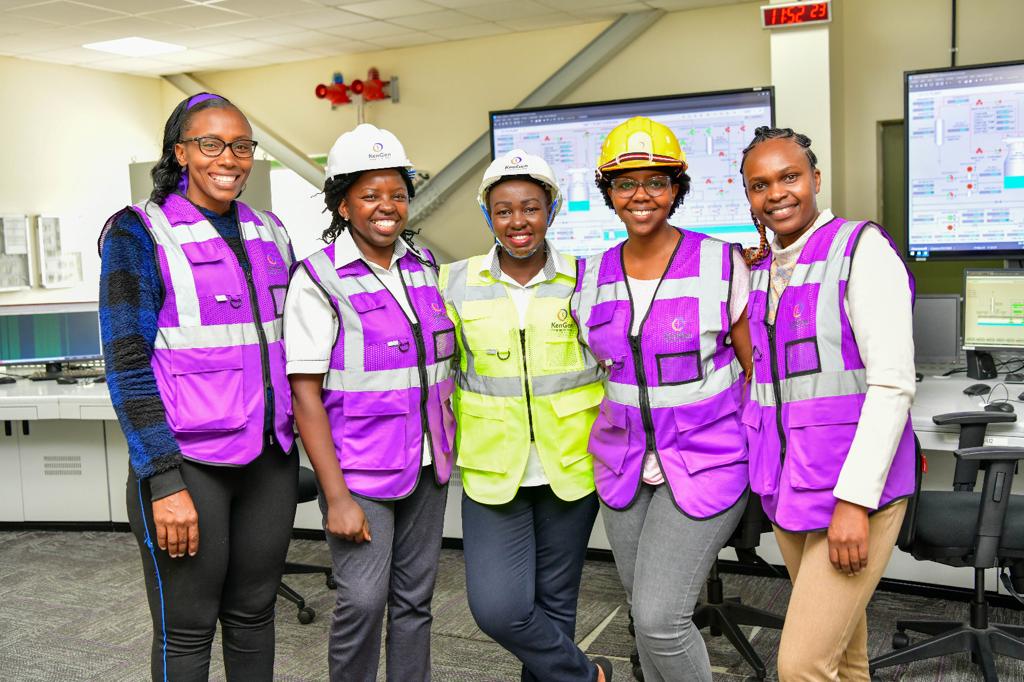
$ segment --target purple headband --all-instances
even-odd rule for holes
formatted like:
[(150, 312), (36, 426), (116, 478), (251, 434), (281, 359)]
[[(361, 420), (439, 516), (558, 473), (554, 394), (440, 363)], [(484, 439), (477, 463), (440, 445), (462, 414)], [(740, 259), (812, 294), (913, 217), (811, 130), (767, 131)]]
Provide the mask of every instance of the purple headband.
[[(186, 111), (189, 110), (199, 103), (212, 99), (218, 99), (223, 100), (224, 98), (218, 95), (210, 93), (201, 93), (190, 98), (186, 105)], [(183, 195), (186, 194), (189, 181), (187, 169), (183, 167), (179, 181), (176, 190)]]

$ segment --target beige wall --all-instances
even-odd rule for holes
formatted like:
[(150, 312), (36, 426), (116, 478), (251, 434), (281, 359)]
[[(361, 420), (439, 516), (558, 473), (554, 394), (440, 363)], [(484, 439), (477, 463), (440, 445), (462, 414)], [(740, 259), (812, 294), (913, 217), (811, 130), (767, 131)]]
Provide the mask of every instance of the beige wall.
[(0, 57), (0, 90), (3, 94), (0, 125), (5, 140), (0, 165), (0, 213), (44, 214), (61, 216), (65, 250), (77, 250), (83, 253), (84, 282), (76, 288), (48, 290), (38, 289), (0, 294), (0, 305), (46, 302), (93, 301), (97, 299), (99, 263), (95, 243), (104, 219), (129, 201), (128, 165), (132, 160), (156, 158), (164, 116), (158, 80)]

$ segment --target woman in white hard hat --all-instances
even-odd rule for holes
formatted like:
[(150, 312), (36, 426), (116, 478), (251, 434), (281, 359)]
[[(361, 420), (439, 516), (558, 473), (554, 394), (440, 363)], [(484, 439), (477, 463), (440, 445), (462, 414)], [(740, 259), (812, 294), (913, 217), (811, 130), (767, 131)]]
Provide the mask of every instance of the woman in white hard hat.
[(707, 650), (691, 616), (702, 585), (716, 557), (745, 510), (748, 491), (747, 452), (739, 411), (745, 376), (738, 357), (749, 363), (750, 345), (745, 312), (748, 272), (738, 248), (706, 235), (672, 226), (668, 221), (690, 187), (686, 161), (676, 136), (667, 126), (645, 117), (633, 117), (612, 129), (603, 142), (597, 173), (597, 186), (628, 232), (628, 240), (587, 261), (572, 303), (585, 342), (607, 371), (604, 398), (590, 440), (597, 490), (602, 502), (602, 517), (616, 565), (631, 604), (643, 677), (648, 682), (711, 682), (712, 676)]
[(523, 681), (587, 682), (611, 680), (611, 664), (605, 659), (590, 661), (574, 643), (576, 607), (585, 552), (598, 507), (587, 440), (602, 394), (599, 371), (592, 357), (582, 352), (567, 304), (576, 282), (576, 260), (558, 253), (544, 235), (561, 205), (561, 193), (546, 161), (516, 149), (493, 162), (485, 172), (478, 195), (479, 204), (497, 242), (486, 254), (441, 267), (440, 282), (449, 313), (456, 326), (461, 351), (455, 401), (458, 430), (458, 458), (464, 490), (462, 502), (463, 537), (469, 604), (479, 627), (523, 662)]
[(325, 202), (333, 218), (323, 237), (329, 246), (302, 261), (292, 278), (285, 306), (285, 342), (296, 424), (321, 488), (320, 502), (338, 589), (329, 642), (330, 679), (369, 682), (377, 678), (382, 620), (387, 606), (387, 679), (414, 682), (430, 680), (431, 601), (439, 558), (448, 480), (451, 472), (454, 423), (450, 406), (455, 335), (438, 290), (433, 256), (414, 247), (406, 224), (414, 170), (397, 138), (389, 132), (365, 123), (338, 138), (328, 157)]

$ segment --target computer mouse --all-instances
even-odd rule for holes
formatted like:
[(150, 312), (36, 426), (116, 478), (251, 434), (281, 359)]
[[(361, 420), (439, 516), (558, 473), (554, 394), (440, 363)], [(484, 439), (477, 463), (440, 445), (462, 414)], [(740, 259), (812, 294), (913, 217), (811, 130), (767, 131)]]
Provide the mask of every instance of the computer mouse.
[(10, 384), (16, 382), (16, 378), (12, 376), (0, 376), (0, 384)]
[(1002, 401), (986, 404), (983, 410), (991, 412), (998, 412), (1013, 413), (1014, 411), (1013, 407), (1008, 401)]
[(991, 387), (987, 384), (977, 383), (969, 386), (963, 390), (963, 394), (970, 396), (978, 396), (987, 394), (991, 391)]
[(58, 384), (65, 384), (63, 385), (72, 384), (78, 384), (78, 379), (74, 377), (66, 377), (60, 376), (62, 377), (57, 377), (56, 382)]

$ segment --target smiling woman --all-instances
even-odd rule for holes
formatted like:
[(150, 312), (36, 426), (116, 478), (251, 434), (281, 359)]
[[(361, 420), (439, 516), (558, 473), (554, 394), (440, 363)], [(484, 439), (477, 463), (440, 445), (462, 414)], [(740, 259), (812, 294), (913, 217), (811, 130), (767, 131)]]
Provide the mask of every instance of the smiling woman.
[(100, 318), (110, 394), (129, 446), (128, 517), (140, 546), (154, 630), (151, 661), (153, 679), (206, 679), (218, 619), (222, 627), (225, 664), (231, 679), (270, 680), (274, 662), (274, 604), (295, 513), (297, 466), (281, 336), (281, 298), (294, 257), (287, 234), (276, 216), (255, 210), (236, 200), (249, 176), (255, 146), (247, 119), (233, 104), (215, 94), (205, 93), (181, 101), (165, 124), (162, 157), (153, 170), (154, 189), (149, 200), (120, 211), (108, 220), (101, 236)]

